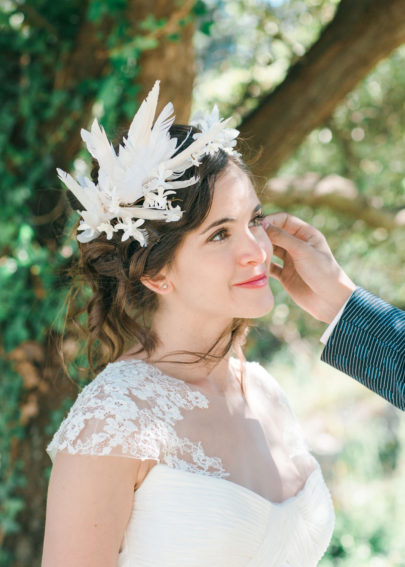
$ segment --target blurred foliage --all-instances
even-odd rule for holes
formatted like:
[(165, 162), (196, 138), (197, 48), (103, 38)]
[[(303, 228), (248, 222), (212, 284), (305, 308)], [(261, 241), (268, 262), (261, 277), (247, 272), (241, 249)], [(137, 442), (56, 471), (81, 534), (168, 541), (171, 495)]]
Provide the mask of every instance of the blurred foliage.
[[(68, 278), (66, 274), (76, 250), (76, 243), (61, 233), (69, 234), (76, 219), (76, 214), (62, 227), (56, 226), (47, 247), (39, 236), (42, 220), (38, 215), (38, 193), (45, 204), (56, 190), (55, 153), (64, 154), (61, 150), (75, 121), (80, 118), (89, 99), (96, 99), (94, 114), (103, 115), (103, 126), (116, 128), (122, 119), (132, 116), (137, 107), (136, 96), (139, 89), (134, 80), (139, 70), (137, 62), (142, 51), (155, 47), (156, 42), (144, 35), (135, 38), (126, 19), (127, 2), (122, 0), (79, 2), (52, 2), (41, 0), (27, 3), (10, 0), (0, 0), (0, 174), (2, 182), (2, 204), (0, 211), (0, 345), (2, 356), (0, 386), (0, 399), (6, 401), (0, 415), (0, 565), (11, 565), (13, 553), (2, 546), (5, 537), (19, 532), (18, 513), (25, 506), (18, 489), (26, 484), (26, 471), (18, 457), (18, 443), (29, 438), (29, 417), (35, 418), (40, 410), (35, 400), (40, 391), (25, 382), (34, 376), (34, 364), (23, 360), (27, 371), (22, 377), (18, 375), (14, 354), (19, 346), (32, 342), (43, 347), (43, 356), (47, 356), (46, 348), (50, 333), (59, 334), (63, 328)], [(93, 23), (109, 52), (107, 71), (97, 82), (87, 74), (74, 85), (62, 83), (69, 74), (69, 60), (76, 47), (77, 35), (83, 21)], [(53, 433), (63, 414), (58, 410), (50, 417)], [(80, 381), (77, 364), (70, 363), (69, 368), (71, 376)], [(144, 23), (150, 32), (163, 23), (150, 20)], [(83, 160), (77, 159), (77, 167), (83, 166)], [(113, 17), (114, 25), (106, 25)]]
[(297, 61), (316, 40), (324, 27), (333, 17), (339, 0), (311, 0), (303, 1), (295, 0), (283, 2), (236, 0), (219, 1), (215, 0), (206, 0), (207, 11), (201, 18), (204, 27), (196, 32), (195, 43), (198, 59), (198, 71), (194, 96), (194, 107), (199, 108), (213, 101), (218, 103), (224, 116), (232, 116), (234, 123), (238, 123), (246, 112), (255, 107), (261, 95), (267, 93), (284, 79), (290, 66)]
[[(18, 513), (25, 506), (17, 492), (26, 482), (23, 464), (16, 456), (15, 445), (28, 434), (21, 418), (25, 386), (10, 359), (10, 353), (27, 341), (46, 342), (50, 327), (57, 333), (63, 330), (68, 268), (77, 249), (74, 241), (55, 233), (54, 246), (46, 247), (38, 240), (33, 201), (36, 190), (55, 187), (54, 150), (61, 145), (89, 98), (94, 98), (93, 114), (101, 118), (106, 130), (112, 133), (123, 118), (135, 112), (140, 53), (157, 45), (154, 34), (166, 23), (150, 14), (141, 25), (142, 35), (132, 36), (125, 16), (126, 0), (53, 3), (43, 0), (28, 3), (0, 0), (0, 173), (3, 199), (0, 211), (0, 293), (1, 361), (0, 398), (7, 401), (0, 415), (0, 537), (19, 532)], [(335, 500), (337, 520), (333, 541), (321, 565), (338, 567), (388, 567), (405, 565), (405, 549), (401, 532), (404, 521), (404, 499), (400, 481), (405, 472), (405, 425), (400, 413), (352, 381), (318, 363), (320, 325), (297, 309), (276, 282), (272, 283), (277, 305), (270, 316), (259, 322), (249, 337), (248, 356), (270, 365), (270, 370), (281, 381), (302, 421), (314, 453), (320, 459)], [(217, 101), (224, 116), (232, 113), (235, 125), (256, 104), (258, 99), (282, 81), (290, 65), (307, 50), (333, 16), (339, 0), (290, 0), (274, 2), (262, 0), (197, 0), (193, 12), (198, 69), (194, 105), (203, 108)], [(405, 48), (399, 49), (383, 62), (342, 103), (327, 123), (312, 133), (280, 171), (280, 175), (300, 175), (307, 172), (336, 173), (352, 179), (361, 194), (371, 197), (374, 206), (395, 211), (405, 207), (405, 163), (403, 159), (404, 125)], [(293, 207), (290, 211), (317, 226), (326, 235), (334, 253), (356, 283), (405, 308), (405, 251), (404, 230), (369, 229), (363, 222), (351, 220), (328, 209)], [(52, 80), (74, 51), (78, 25), (84, 20), (98, 24), (109, 55), (105, 74), (97, 81), (85, 78), (71, 90), (54, 88)], [(72, 400), (67, 400), (50, 417), (47, 433), (52, 434)], [(56, 125), (46, 144), (38, 144), (41, 129), (48, 124)], [(11, 551), (0, 551), (0, 565), (9, 566), (13, 560)], [(80, 381), (79, 360), (69, 362), (69, 372)], [(78, 154), (74, 165), (79, 172), (88, 167)], [(105, 34), (102, 29), (107, 17), (115, 21)], [(75, 214), (63, 229), (67, 235), (75, 222)]]
[[(355, 183), (360, 195), (367, 195), (375, 208), (397, 212), (405, 207), (405, 166), (403, 155), (405, 103), (403, 97), (405, 82), (405, 48), (401, 47), (388, 59), (382, 62), (336, 110), (332, 117), (324, 127), (312, 132), (293, 158), (282, 169), (280, 174), (300, 174), (305, 166), (307, 171), (316, 171), (323, 175), (333, 172), (349, 178)], [(308, 211), (297, 209), (292, 211), (311, 222), (327, 235), (328, 240), (338, 259), (356, 282), (379, 294), (398, 306), (405, 307), (405, 231), (402, 226), (389, 233), (383, 228), (369, 228), (362, 221), (352, 222), (327, 210)]]

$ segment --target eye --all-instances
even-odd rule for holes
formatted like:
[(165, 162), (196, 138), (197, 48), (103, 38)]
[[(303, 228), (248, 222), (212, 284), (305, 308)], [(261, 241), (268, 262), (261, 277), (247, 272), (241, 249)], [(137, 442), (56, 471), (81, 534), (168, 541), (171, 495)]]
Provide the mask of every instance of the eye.
[(257, 227), (262, 226), (262, 222), (264, 218), (264, 217), (263, 213), (259, 213), (250, 221), (249, 226), (252, 227)]
[(221, 241), (228, 237), (229, 235), (227, 229), (223, 228), (215, 233), (212, 237), (209, 238), (209, 241)]

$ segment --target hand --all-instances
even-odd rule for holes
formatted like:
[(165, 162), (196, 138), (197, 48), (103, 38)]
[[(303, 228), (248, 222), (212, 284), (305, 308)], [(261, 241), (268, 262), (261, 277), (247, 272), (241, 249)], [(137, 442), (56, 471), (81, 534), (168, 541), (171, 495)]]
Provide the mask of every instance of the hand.
[(274, 254), (283, 261), (283, 266), (272, 262), (269, 274), (282, 283), (284, 288), (298, 305), (314, 317), (326, 323), (330, 323), (354, 290), (356, 286), (337, 263), (322, 233), (310, 225), (299, 219), (286, 213), (282, 212), (266, 216), (263, 225), (274, 247)]

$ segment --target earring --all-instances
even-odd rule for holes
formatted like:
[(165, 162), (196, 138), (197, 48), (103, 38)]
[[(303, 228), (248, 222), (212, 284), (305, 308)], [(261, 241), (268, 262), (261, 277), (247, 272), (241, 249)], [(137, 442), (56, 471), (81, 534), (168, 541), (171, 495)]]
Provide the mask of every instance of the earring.
[(163, 289), (167, 289), (168, 285), (165, 283), (161, 286), (162, 288)]

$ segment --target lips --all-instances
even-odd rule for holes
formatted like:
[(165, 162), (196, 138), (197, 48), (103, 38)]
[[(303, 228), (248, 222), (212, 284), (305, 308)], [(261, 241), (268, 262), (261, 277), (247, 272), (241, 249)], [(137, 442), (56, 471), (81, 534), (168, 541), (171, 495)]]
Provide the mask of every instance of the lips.
[(234, 285), (238, 287), (261, 287), (267, 284), (268, 279), (267, 274), (263, 272), (264, 273), (262, 273), (242, 282), (235, 284)]

